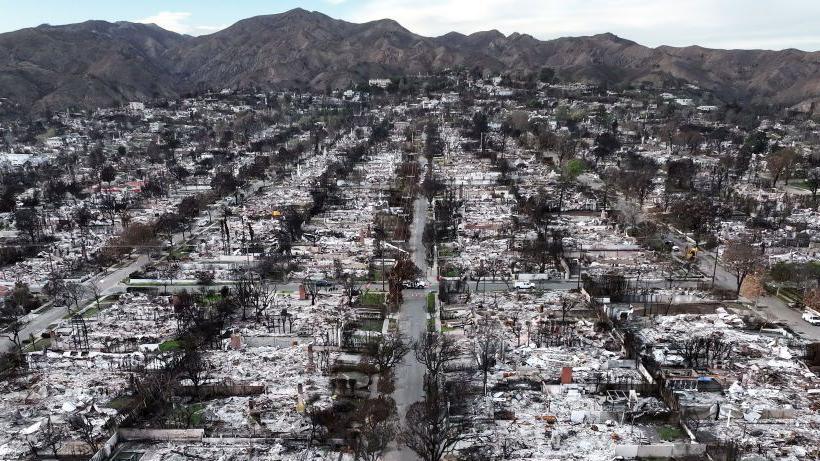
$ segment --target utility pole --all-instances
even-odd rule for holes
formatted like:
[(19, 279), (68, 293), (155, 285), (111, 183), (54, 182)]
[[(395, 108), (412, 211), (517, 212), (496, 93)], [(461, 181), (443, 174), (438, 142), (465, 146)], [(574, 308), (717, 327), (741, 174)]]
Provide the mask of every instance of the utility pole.
[(577, 288), (580, 292), (581, 284), (581, 268), (582, 246), (579, 250), (578, 265), (578, 273)]
[(722, 226), (720, 220), (718, 220), (716, 227), (717, 244), (714, 251), (714, 258), (713, 271), (711, 279), (711, 289), (714, 289), (716, 276), (716, 270), (718, 262), (719, 248), (720, 243), (719, 239), (720, 234), (719, 233)]

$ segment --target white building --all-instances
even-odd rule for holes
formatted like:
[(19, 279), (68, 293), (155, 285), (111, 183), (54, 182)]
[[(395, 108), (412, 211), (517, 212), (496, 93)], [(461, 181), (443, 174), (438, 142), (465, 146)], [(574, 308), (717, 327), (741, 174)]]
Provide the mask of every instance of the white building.
[(390, 85), (391, 81), (390, 79), (381, 78), (379, 79), (369, 79), (368, 83), (370, 87), (371, 86), (374, 86), (379, 87), (384, 89), (388, 87)]
[(63, 147), (64, 143), (61, 137), (52, 137), (45, 140), (45, 145), (50, 148), (55, 149), (62, 147)]

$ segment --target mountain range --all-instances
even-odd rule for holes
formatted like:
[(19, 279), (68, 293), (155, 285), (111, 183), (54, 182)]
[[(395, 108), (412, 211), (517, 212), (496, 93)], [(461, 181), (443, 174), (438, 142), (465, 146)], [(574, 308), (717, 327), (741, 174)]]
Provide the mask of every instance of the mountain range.
[(543, 41), (525, 34), (504, 35), (495, 30), (465, 35), (453, 32), (439, 37), (424, 37), (411, 32), (389, 18), (360, 24), (334, 19), (321, 13), (295, 9), (287, 12), (244, 19), (217, 33), (196, 37), (178, 34), (151, 24), (94, 21), (58, 26), (46, 25), (0, 34), (0, 96), (29, 111), (57, 110), (67, 107), (95, 108), (135, 100), (174, 96), (199, 89), (252, 86), (270, 88), (300, 87), (320, 89), (344, 87), (367, 79), (430, 72), (456, 66), (477, 67), (495, 72), (535, 71), (550, 66), (563, 79), (620, 84), (674, 80), (685, 81), (713, 91), (722, 101), (778, 107), (807, 106), (820, 99), (820, 52), (710, 49), (697, 46), (650, 48), (611, 34), (561, 38)]

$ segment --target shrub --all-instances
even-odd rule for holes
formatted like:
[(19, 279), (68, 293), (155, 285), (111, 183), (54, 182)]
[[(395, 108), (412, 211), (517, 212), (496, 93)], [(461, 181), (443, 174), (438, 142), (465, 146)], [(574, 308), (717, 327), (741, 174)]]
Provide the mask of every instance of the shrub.
[(195, 276), (199, 285), (211, 285), (214, 281), (215, 276), (213, 271), (196, 271)]

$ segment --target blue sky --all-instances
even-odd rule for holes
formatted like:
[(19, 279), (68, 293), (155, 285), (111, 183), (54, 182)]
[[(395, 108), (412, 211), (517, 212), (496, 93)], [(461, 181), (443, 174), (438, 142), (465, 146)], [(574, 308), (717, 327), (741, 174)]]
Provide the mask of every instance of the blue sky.
[(22, 1), (0, 0), (0, 33), (45, 23), (63, 24), (93, 19), (153, 22), (169, 30), (194, 35), (208, 34), (226, 27), (240, 19), (256, 15), (277, 13), (296, 7), (320, 11), (333, 17), (358, 22), (389, 17), (396, 20), (412, 31), (427, 36), (440, 35), (453, 30), (464, 33), (495, 29), (507, 34), (514, 32), (527, 33), (541, 39), (610, 32), (649, 46), (667, 45), (682, 46), (695, 44), (719, 48), (757, 48), (772, 49), (795, 48), (811, 51), (820, 50), (820, 0), (646, 0), (319, 0), (302, 2), (281, 0), (236, 0), (229, 2), (210, 0), (133, 0), (129, 2), (93, 0), (46, 0)]

